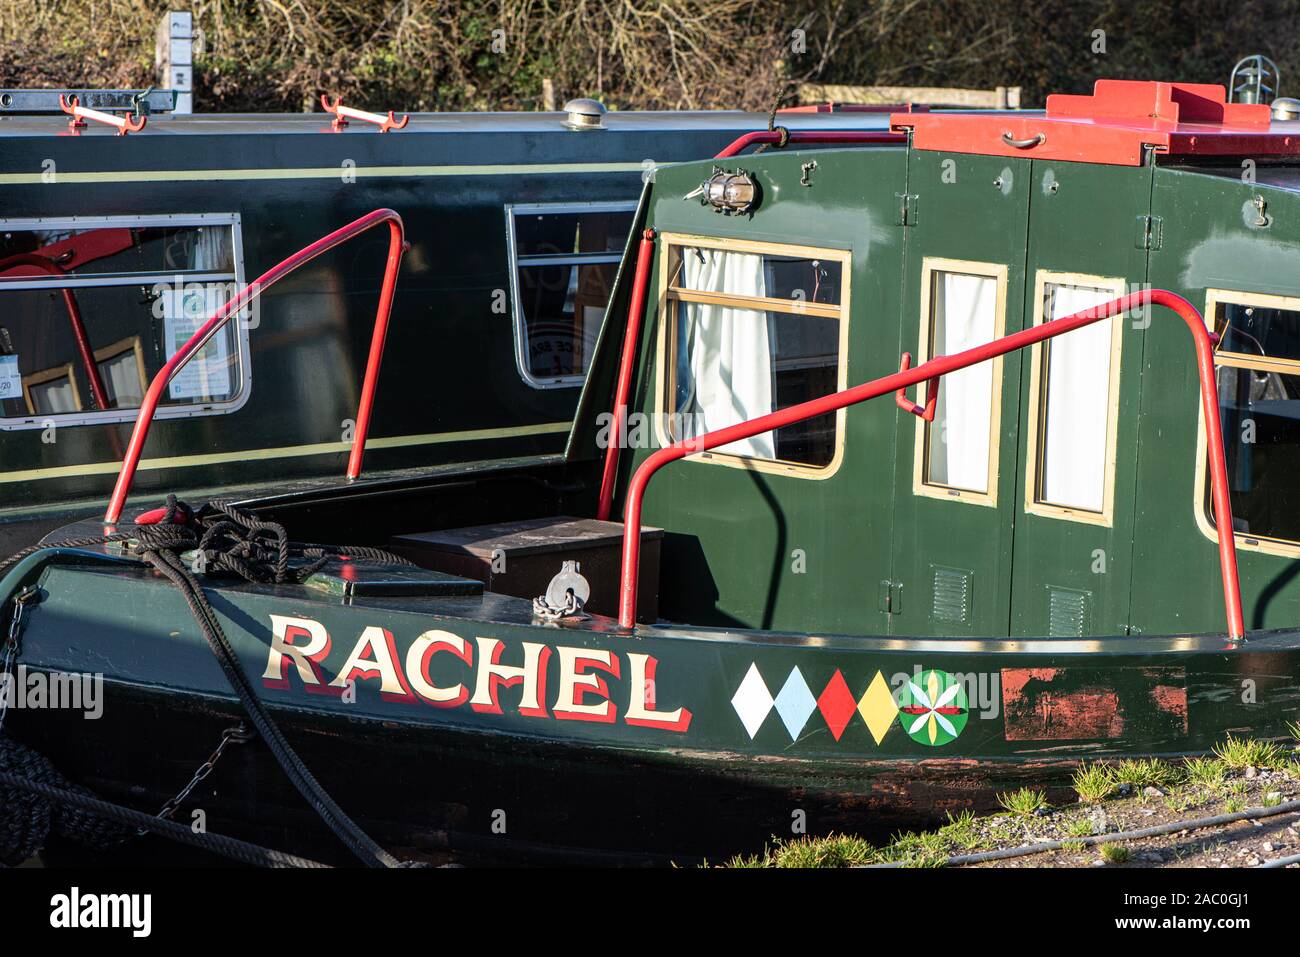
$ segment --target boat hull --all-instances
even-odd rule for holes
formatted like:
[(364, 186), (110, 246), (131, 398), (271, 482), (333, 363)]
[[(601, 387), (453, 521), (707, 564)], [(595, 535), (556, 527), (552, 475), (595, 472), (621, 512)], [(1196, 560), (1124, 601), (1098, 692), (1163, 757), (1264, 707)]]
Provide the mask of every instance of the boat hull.
[[(852, 638), (649, 627), (626, 633), (602, 618), (559, 627), (533, 623), (527, 602), (495, 596), (339, 603), (302, 588), (239, 585), (210, 589), (209, 597), (249, 676), (316, 777), (357, 820), (398, 852), (435, 859), (448, 853), (493, 859), (581, 857), (630, 863), (685, 861), (758, 851), (770, 838), (848, 830), (874, 838), (942, 822), (950, 812), (992, 810), (1001, 791), (1032, 784), (1065, 799), (1072, 768), (1082, 759), (1205, 753), (1228, 734), (1281, 739), (1300, 710), (1300, 642), (1294, 632), (1262, 633), (1239, 645), (1214, 636), (1027, 641)], [(101, 716), (91, 721), (74, 709), (14, 709), (7, 728), (99, 794), (150, 810), (179, 790), (240, 711), (177, 590), (136, 566), (46, 566), (37, 575), (44, 593), (24, 633), (21, 663), (32, 670), (103, 675)], [(203, 810), (208, 828), (319, 857), (332, 847), (261, 743), (233, 747), (184, 811)]]
[[(360, 825), (398, 855), (435, 862), (654, 865), (697, 862), (756, 852), (773, 839), (844, 831), (883, 841), (897, 832), (943, 824), (948, 813), (995, 811), (998, 792), (1023, 786), (1047, 789), (1053, 799), (1065, 799), (1073, 759), (989, 760), (957, 756), (891, 761), (862, 759), (816, 760), (707, 751), (630, 751), (561, 741), (333, 719), (278, 710), (275, 717), (315, 776)], [(24, 743), (46, 754), (65, 775), (105, 797), (151, 813), (176, 793), (239, 716), (238, 707), (163, 691), (109, 685), (104, 720), (88, 724), (68, 710), (21, 716), (11, 729)], [(257, 742), (232, 748), (176, 816), (189, 824), (200, 809), (207, 829), (339, 865), (350, 860), (291, 786), (264, 746)], [(58, 860), (85, 860), (82, 849), (63, 845)]]

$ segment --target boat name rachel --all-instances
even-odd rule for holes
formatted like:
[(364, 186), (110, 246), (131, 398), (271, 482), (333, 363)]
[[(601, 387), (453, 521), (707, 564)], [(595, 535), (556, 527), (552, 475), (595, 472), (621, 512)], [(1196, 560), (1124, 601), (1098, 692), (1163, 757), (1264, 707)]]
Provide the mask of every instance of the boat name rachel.
[[(382, 700), (454, 709), (467, 704), (476, 713), (503, 714), (502, 688), (520, 685), (516, 714), (528, 717), (624, 724), (685, 733), (693, 716), (685, 706), (668, 711), (656, 709), (658, 661), (652, 655), (595, 648), (580, 648), (526, 641), (518, 642), (523, 661), (515, 666), (501, 661), (507, 645), (498, 638), (479, 636), (470, 639), (446, 630), (430, 629), (415, 637), (403, 657), (399, 655), (392, 631), (376, 625), (366, 626), (331, 681), (322, 668), (333, 647), (326, 625), (309, 618), (271, 614), (272, 637), (262, 681), (268, 688), (286, 690), (295, 672), (306, 692), (344, 696), (358, 679), (377, 680)], [(606, 678), (622, 682), (627, 691), (626, 705), (621, 714)], [(547, 695), (552, 656), (557, 661), (554, 695)]]

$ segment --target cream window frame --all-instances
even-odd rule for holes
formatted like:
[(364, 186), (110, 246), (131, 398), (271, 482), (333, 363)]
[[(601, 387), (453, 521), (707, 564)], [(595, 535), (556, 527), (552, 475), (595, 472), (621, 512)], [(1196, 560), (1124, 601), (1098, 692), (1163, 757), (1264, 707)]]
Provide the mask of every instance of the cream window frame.
[[(1219, 537), (1210, 513), (1212, 507), (1209, 490), (1208, 445), (1204, 413), (1198, 398), (1196, 466), (1192, 508), (1197, 528), (1206, 538), (1217, 546)], [(1220, 304), (1255, 306), (1300, 312), (1300, 297), (1295, 297), (1208, 287), (1206, 291), (1204, 319), (1211, 332), (1217, 331), (1217, 310)], [(1216, 346), (1214, 359), (1216, 372), (1219, 366), (1300, 375), (1300, 360), (1272, 359), (1240, 353), (1221, 353)], [(1300, 542), (1233, 530), (1236, 549), (1289, 558), (1300, 558)]]
[(129, 336), (114, 343), (95, 349), (93, 355), (97, 367), (101, 363), (113, 360), (129, 353), (133, 355), (137, 375), (140, 385), (142, 398), (147, 392), (149, 383), (141, 336)]
[[(992, 371), (987, 488), (985, 492), (954, 487), (927, 480), (926, 473), (929, 455), (927, 438), (933, 424), (917, 417), (914, 446), (913, 491), (914, 495), (997, 508), (1003, 379), (1003, 356), (991, 360)], [(934, 327), (933, 304), (934, 278), (943, 273), (979, 276), (993, 279), (996, 283), (994, 329), (993, 339), (1005, 336), (1007, 302), (1008, 266), (1001, 264), (934, 257), (924, 257), (922, 261), (920, 319), (917, 364), (930, 360)], [(923, 397), (926, 386), (922, 383), (917, 386)]]
[(68, 379), (76, 410), (80, 411), (84, 409), (84, 405), (74, 371), (73, 363), (69, 362), (60, 365), (28, 374), (22, 377), (22, 392), (28, 414), (34, 416), (43, 416), (41, 422), (56, 415), (68, 415), (72, 413), (37, 412), (34, 399), (30, 387), (44, 385), (64, 379)]
[[(1116, 470), (1123, 329), (1123, 317), (1118, 315), (1107, 320), (1111, 323), (1111, 341), (1108, 391), (1107, 436), (1103, 468), (1103, 504), (1100, 512), (1041, 501), (1040, 483), (1045, 445), (1046, 404), (1050, 387), (1049, 374), (1044, 368), (1052, 340), (1031, 345), (1024, 509), (1027, 514), (1105, 527), (1113, 527), (1115, 475)], [(1033, 326), (1044, 323), (1045, 292), (1048, 284), (1110, 289), (1118, 299), (1126, 294), (1126, 280), (1122, 277), (1109, 277), (1041, 269), (1036, 272), (1033, 312)]]
[[(667, 432), (675, 386), (676, 303), (683, 302), (741, 306), (798, 315), (813, 315), (839, 319), (839, 332), (836, 392), (848, 388), (848, 361), (852, 250), (664, 232), (660, 234), (658, 290), (658, 321), (656, 356), (655, 435), (662, 448), (677, 440)], [(839, 305), (816, 304), (797, 300), (736, 296), (681, 289), (670, 285), (675, 269), (675, 250), (696, 247), (743, 253), (790, 256), (835, 261), (841, 264), (842, 285)], [(843, 462), (846, 427), (846, 408), (835, 412), (836, 436), (831, 460), (823, 467), (775, 459), (766, 459), (707, 450), (686, 456), (683, 460), (808, 479), (827, 479), (837, 472)]]

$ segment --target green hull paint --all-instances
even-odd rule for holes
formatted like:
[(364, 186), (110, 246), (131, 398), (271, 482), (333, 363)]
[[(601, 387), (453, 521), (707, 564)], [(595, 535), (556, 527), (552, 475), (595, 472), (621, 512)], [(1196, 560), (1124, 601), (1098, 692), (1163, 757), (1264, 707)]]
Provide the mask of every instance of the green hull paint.
[[(1216, 543), (1195, 526), (1196, 374), (1186, 329), (1173, 316), (1153, 311), (1150, 325), (1122, 322), (1112, 515), (1108, 524), (1077, 522), (1028, 510), (1031, 353), (1003, 362), (996, 508), (913, 494), (915, 421), (886, 398), (847, 410), (843, 463), (828, 477), (811, 479), (690, 460), (670, 464), (649, 486), (643, 521), (663, 528), (660, 613), (669, 623), (625, 632), (603, 618), (558, 627), (534, 623), (528, 602), (501, 596), (333, 603), (299, 589), (211, 583), (211, 597), (250, 677), (262, 682), (273, 662), (273, 615), (310, 623), (331, 639), (313, 671), (271, 667), (263, 695), (323, 769), (320, 777), (394, 845), (491, 844), (494, 808), (520, 823), (509, 839), (614, 852), (653, 851), (672, 856), (750, 850), (806, 810), (811, 833), (847, 828), (873, 834), (941, 819), (945, 811), (993, 806), (994, 791), (1031, 783), (1061, 787), (1080, 759), (1204, 753), (1228, 735), (1281, 739), (1300, 713), (1300, 591), (1293, 558), (1243, 549), (1240, 560), (1249, 639), (1225, 640)], [(922, 265), (928, 256), (1006, 266), (1006, 332), (1032, 324), (1040, 271), (1086, 274), (1169, 289), (1202, 305), (1206, 287), (1297, 296), (1292, 264), (1300, 243), (1299, 194), (1284, 184), (1247, 184), (1221, 170), (1055, 163), (881, 149), (819, 151), (810, 187), (801, 183), (808, 154), (774, 152), (730, 161), (758, 178), (763, 201), (752, 216), (722, 216), (686, 197), (711, 171), (708, 163), (661, 168), (647, 192), (643, 224), (666, 231), (847, 249), (852, 265), (847, 368), (850, 385), (897, 371), (901, 351), (918, 349)], [(47, 568), (37, 558), (3, 582), (4, 593), (35, 577), (46, 593), (24, 637), (23, 662), (37, 668), (104, 672), (122, 715), (85, 738), (109, 742), (146, 720), (178, 722), (161, 761), (137, 741), (119, 758), (104, 756), (70, 733), (67, 720), (20, 714), (19, 731), (79, 776), (117, 794), (143, 777), (152, 796), (231, 711), (234, 703), (176, 591), (138, 569), (65, 554)], [(594, 444), (597, 414), (607, 409), (621, 347), (632, 269), (626, 259), (563, 463), (518, 463), (517, 474), (398, 475), (384, 488), (291, 491), (261, 504), (298, 537), (384, 543), (395, 532), (558, 514), (592, 514), (603, 454)], [(355, 702), (325, 692), (370, 626), (392, 633), (392, 665), (357, 676)], [(638, 349), (631, 410), (655, 414), (660, 306), (652, 292)], [(970, 572), (967, 618), (954, 622), (935, 599), (938, 568)], [(1074, 637), (1063, 637), (1051, 590), (1080, 597)], [(519, 683), (494, 682), (483, 669), (494, 660), (503, 667), (535, 666)], [(242, 792), (221, 811), (241, 829), (257, 825)], [(653, 449), (637, 449), (619, 460), (619, 493)], [(1251, 227), (1242, 212), (1256, 194), (1266, 194), (1270, 224)], [(1157, 216), (1160, 236), (1147, 244), (1137, 224)], [(406, 679), (381, 693), (388, 672)]]
[[(750, 850), (804, 807), (813, 833), (849, 827), (868, 834), (939, 819), (949, 810), (992, 808), (995, 790), (1023, 781), (1059, 788), (1066, 784), (1072, 760), (1117, 756), (1204, 753), (1229, 732), (1267, 738), (1286, 735), (1285, 721), (1300, 712), (1300, 635), (1262, 635), (1234, 650), (1214, 636), (1071, 641), (911, 640), (672, 628), (641, 628), (634, 641), (602, 619), (560, 628), (531, 624), (527, 602), (502, 597), (359, 601), (349, 605), (296, 588), (226, 586), (209, 593), (245, 669), (270, 707), (322, 756), (321, 780), (357, 795), (359, 815), (381, 817), (388, 803), (410, 801), (396, 781), (426, 779), (427, 813), (404, 819), (405, 835), (446, 826), (440, 807), (469, 808), (453, 829), (490, 837), (493, 807), (525, 820), (531, 838), (598, 849), (695, 855)], [(188, 730), (199, 714), (227, 714), (238, 707), (177, 590), (135, 567), (115, 568), (87, 556), (90, 566), (31, 568), (45, 594), (23, 636), (23, 661), (53, 671), (100, 670), (107, 680), (104, 725), (87, 720), (69, 737), (66, 716), (51, 720), (48, 712), (11, 711), (14, 732), (66, 768), (84, 769), (94, 753), (92, 781), (115, 782), (148, 751), (163, 769), (176, 769), (203, 747), (202, 733), (171, 730), (151, 746), (135, 731), (102, 752), (85, 745), (115, 734), (146, 700), (162, 720)], [(430, 629), (467, 639), (471, 658), (434, 654), (423, 677), (437, 688), (463, 683), (471, 695), (486, 660), (482, 639), (500, 640), (499, 664), (522, 665), (528, 641), (544, 646), (538, 709), (527, 708), (528, 682), (496, 688), (500, 713), (465, 702), (434, 708), (421, 696), (384, 696), (377, 676), (357, 679), (354, 703), (322, 692), (371, 624), (391, 631), (402, 676), (411, 644)], [(740, 813), (719, 811), (716, 835), (692, 814), (656, 814), (635, 822), (609, 818), (609, 808), (575, 785), (561, 806), (541, 807), (529, 795), (558, 773), (581, 777), (583, 762), (597, 762), (649, 805), (682, 795), (690, 782), (726, 792)], [(274, 615), (319, 623), (330, 635), (331, 649), (319, 662), (320, 686), (307, 686), (290, 664), (282, 681), (267, 678)], [(906, 686), (933, 668), (962, 684), (955, 736), (909, 732), (917, 716), (895, 710), (916, 703)], [(614, 669), (586, 666), (607, 684), (575, 700), (612, 706), (610, 721), (567, 719), (562, 648), (611, 657)], [(676, 718), (677, 728), (631, 724), (635, 654), (654, 661), (652, 711)], [(823, 706), (790, 709), (737, 696), (755, 672), (779, 703), (793, 674)], [(420, 760), (436, 753), (455, 766), (482, 748), (506, 762), (468, 782)], [(219, 791), (207, 808), (217, 818), (248, 824)], [(344, 768), (375, 770), (367, 788), (342, 781)], [(877, 673), (895, 695), (872, 696)], [(167, 774), (149, 777), (165, 797)]]

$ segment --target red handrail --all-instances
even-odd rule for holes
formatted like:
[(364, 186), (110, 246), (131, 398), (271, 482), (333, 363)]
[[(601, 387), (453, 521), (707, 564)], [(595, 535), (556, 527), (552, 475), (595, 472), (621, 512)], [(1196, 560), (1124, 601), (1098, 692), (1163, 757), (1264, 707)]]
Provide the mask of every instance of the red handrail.
[[(63, 286), (60, 290), (63, 296), (79, 354), (85, 367), (92, 394), (99, 408), (106, 411), (109, 407), (109, 402), (80, 312), (78, 304), (71, 289)], [(66, 272), (58, 265), (45, 257), (35, 254), (19, 254), (5, 259), (2, 271), (22, 266), (39, 269), (51, 275), (65, 276)]]
[[(919, 417), (928, 422), (933, 422), (936, 412), (939, 387), (939, 377), (927, 380), (926, 399), (924, 407), (913, 402), (907, 397), (905, 388), (898, 389), (895, 394), (896, 405), (901, 409)], [(911, 366), (911, 356), (910, 352), (903, 352), (900, 363), (900, 372), (908, 370)]]
[(646, 287), (653, 257), (653, 247), (656, 234), (654, 229), (646, 229), (640, 241), (627, 325), (625, 333), (613, 413), (613, 421), (610, 427), (597, 514), (598, 520), (607, 521), (611, 513), (618, 456), (622, 440), (621, 429), (626, 420), (628, 399), (646, 298)]
[(364, 121), (378, 126), (381, 134), (393, 129), (402, 130), (409, 122), (410, 116), (405, 114), (399, 122), (392, 111), (388, 111), (386, 115), (364, 111), (342, 105), (342, 96), (337, 96), (331, 105), (327, 94), (321, 94), (321, 104), (324, 111), (333, 115), (332, 129), (337, 133), (347, 126), (349, 118)]
[(1234, 640), (1245, 636), (1230, 503), (1211, 340), (1200, 313), (1186, 299), (1166, 290), (1147, 290), (1128, 295), (1066, 317), (1052, 320), (953, 355), (935, 358), (916, 367), (667, 446), (651, 454), (635, 472), (628, 488), (625, 515), (619, 622), (622, 627), (631, 628), (635, 625), (639, 559), (642, 500), (649, 480), (662, 466), (688, 455), (738, 441), (903, 389), (1066, 333), (1147, 303), (1165, 306), (1178, 314), (1187, 324), (1193, 336), (1208, 443), (1213, 495), (1228, 632)]
[(803, 131), (763, 130), (743, 134), (715, 156), (719, 159), (735, 156), (748, 147), (759, 143), (778, 144), (788, 143), (906, 143), (906, 134), (881, 131)]
[(132, 115), (120, 116), (80, 106), (78, 98), (75, 94), (65, 96), (62, 92), (59, 96), (60, 107), (64, 113), (70, 115), (69, 128), (75, 135), (80, 128), (86, 127), (85, 119), (91, 119), (103, 124), (115, 127), (120, 135), (124, 136), (130, 133), (142, 131), (146, 127), (148, 120), (147, 116), (132, 117)]
[(347, 472), (349, 481), (359, 476), (397, 276), (405, 246), (403, 223), (399, 213), (382, 207), (325, 236), (284, 260), (243, 288), (229, 301), (220, 307), (168, 361), (153, 379), (141, 405), (117, 481), (104, 518), (105, 523), (115, 524), (121, 516), (155, 412), (163, 391), (174, 376), (233, 316), (280, 279), (334, 247), (384, 222), (390, 225), (389, 249), (364, 381), (362, 388)]

